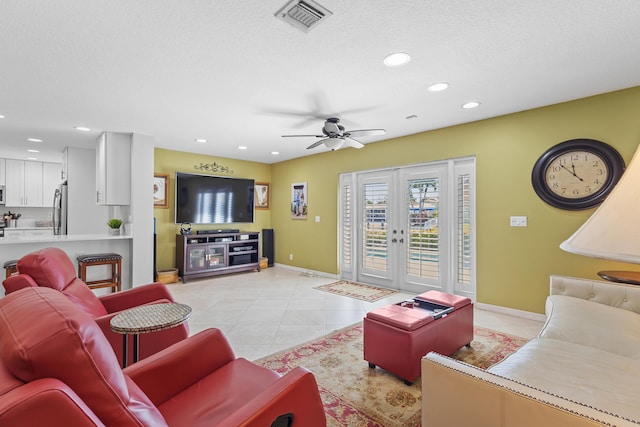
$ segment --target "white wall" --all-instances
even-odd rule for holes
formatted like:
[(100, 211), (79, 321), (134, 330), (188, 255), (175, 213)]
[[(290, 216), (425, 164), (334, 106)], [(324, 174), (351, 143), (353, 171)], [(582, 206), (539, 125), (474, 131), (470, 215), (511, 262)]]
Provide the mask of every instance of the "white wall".
[(132, 269), (132, 282), (134, 286), (153, 282), (153, 222), (154, 218), (153, 203), (154, 148), (155, 142), (153, 137), (145, 135), (133, 134), (131, 148), (131, 198), (130, 213), (133, 221), (132, 225), (133, 231), (132, 248), (131, 253), (133, 262)]

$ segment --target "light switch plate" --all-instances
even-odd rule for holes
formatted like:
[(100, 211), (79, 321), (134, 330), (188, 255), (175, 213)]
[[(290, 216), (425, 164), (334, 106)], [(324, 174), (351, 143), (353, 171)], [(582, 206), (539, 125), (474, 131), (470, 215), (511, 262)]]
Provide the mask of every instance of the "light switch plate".
[(515, 227), (527, 227), (527, 217), (525, 216), (511, 216), (510, 219), (510, 226)]

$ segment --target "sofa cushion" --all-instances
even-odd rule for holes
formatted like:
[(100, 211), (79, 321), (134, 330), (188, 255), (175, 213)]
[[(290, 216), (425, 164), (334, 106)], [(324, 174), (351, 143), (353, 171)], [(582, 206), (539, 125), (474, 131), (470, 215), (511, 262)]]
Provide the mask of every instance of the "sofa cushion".
[(227, 417), (249, 402), (270, 384), (276, 382), (281, 378), (280, 374), (250, 362), (242, 358), (238, 358), (218, 369), (157, 407), (170, 425), (180, 425), (194, 427), (203, 427), (219, 425)]
[(579, 298), (559, 295), (552, 295), (547, 298), (546, 308), (547, 321), (538, 336), (542, 338), (552, 338), (596, 348), (635, 359), (640, 361), (640, 314)]
[(588, 346), (549, 338), (538, 338), (527, 343), (516, 352), (489, 368), (489, 372), (496, 374), (562, 397), (632, 419), (640, 419), (640, 407), (637, 403), (638, 381), (640, 377), (640, 365), (636, 360)]
[(108, 313), (98, 298), (88, 287), (85, 283), (76, 277), (75, 267), (66, 253), (60, 249), (51, 247), (27, 254), (18, 261), (19, 273), (29, 275), (39, 286), (51, 288), (61, 292), (78, 306), (95, 318)]
[(407, 331), (412, 331), (434, 321), (433, 314), (429, 311), (399, 306), (401, 305), (390, 305), (378, 308), (367, 313), (367, 318), (375, 320), (385, 324), (391, 325)]

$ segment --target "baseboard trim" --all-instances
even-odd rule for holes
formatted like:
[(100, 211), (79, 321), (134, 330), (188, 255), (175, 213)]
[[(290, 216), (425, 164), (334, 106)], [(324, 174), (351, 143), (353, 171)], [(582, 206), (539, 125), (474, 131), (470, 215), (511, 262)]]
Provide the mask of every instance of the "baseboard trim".
[(475, 307), (482, 310), (499, 313), (532, 320), (543, 322), (545, 322), (546, 318), (544, 314), (535, 313), (511, 308), (476, 302)]
[(290, 270), (299, 272), (303, 275), (308, 277), (312, 277), (317, 276), (330, 278), (338, 280), (339, 276), (334, 274), (306, 269), (301, 268), (279, 263), (274, 263), (274, 267), (277, 267)]

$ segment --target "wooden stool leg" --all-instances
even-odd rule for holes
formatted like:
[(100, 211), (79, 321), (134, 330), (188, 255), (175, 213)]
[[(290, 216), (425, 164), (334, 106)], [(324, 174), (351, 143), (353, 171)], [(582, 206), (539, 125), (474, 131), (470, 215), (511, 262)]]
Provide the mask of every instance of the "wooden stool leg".
[(121, 291), (121, 283), (122, 261), (123, 260), (119, 259), (117, 261), (117, 269), (116, 284), (116, 288), (118, 292)]

